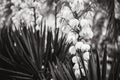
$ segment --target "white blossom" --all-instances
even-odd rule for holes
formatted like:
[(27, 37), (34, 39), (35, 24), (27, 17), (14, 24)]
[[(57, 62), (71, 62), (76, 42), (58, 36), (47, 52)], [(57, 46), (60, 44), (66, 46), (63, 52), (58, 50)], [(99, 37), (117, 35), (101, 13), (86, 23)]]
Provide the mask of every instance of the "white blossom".
[(81, 59), (77, 56), (74, 56), (72, 59), (73, 64), (74, 63), (79, 63), (77, 62)]
[(78, 34), (85, 39), (91, 39), (93, 37), (93, 33), (90, 27), (83, 27), (80, 33)]
[(83, 46), (81, 46), (81, 50), (82, 52), (87, 51), (91, 50), (90, 49), (90, 45), (88, 44), (83, 44)]
[(87, 23), (91, 25), (92, 25), (92, 21), (95, 14), (95, 12), (93, 11), (89, 11), (84, 14), (85, 18), (85, 20), (89, 21)]
[(87, 60), (85, 61), (89, 60), (90, 56), (89, 58), (90, 53), (88, 52), (87, 52), (83, 53), (83, 55), (84, 60)]
[[(80, 22), (81, 27), (86, 27), (92, 25), (92, 23), (91, 19), (81, 19)], [(87, 16), (86, 15), (86, 17), (87, 17)]]
[(51, 14), (47, 17), (46, 18), (46, 26), (47, 26), (51, 27), (54, 31), (55, 27), (55, 16), (52, 14)]
[(69, 7), (65, 6), (61, 9), (61, 12), (57, 15), (61, 16), (61, 17), (66, 19), (69, 20), (73, 18), (73, 15)]
[(71, 46), (69, 49), (69, 53), (73, 54), (77, 53), (76, 52), (75, 46)]
[(74, 73), (77, 79), (78, 78), (80, 77), (80, 70), (78, 69), (76, 69)]
[(74, 70), (79, 69), (80, 69), (79, 64), (77, 63), (75, 63), (73, 67), (73, 69), (76, 69)]
[(72, 9), (73, 13), (75, 10), (77, 13), (82, 10), (84, 10), (84, 4), (83, 0), (73, 0), (75, 1), (70, 4), (70, 5)]
[(69, 32), (67, 36), (67, 41), (70, 42), (76, 43), (77, 41), (78, 35), (71, 32)]
[(28, 8), (28, 5), (27, 4), (22, 2), (20, 5), (21, 8)]
[(76, 19), (72, 19), (69, 21), (69, 25), (72, 27), (78, 26), (79, 22), (80, 21)]
[(81, 49), (82, 45), (83, 47), (83, 42), (80, 41), (76, 43), (75, 46), (76, 49)]

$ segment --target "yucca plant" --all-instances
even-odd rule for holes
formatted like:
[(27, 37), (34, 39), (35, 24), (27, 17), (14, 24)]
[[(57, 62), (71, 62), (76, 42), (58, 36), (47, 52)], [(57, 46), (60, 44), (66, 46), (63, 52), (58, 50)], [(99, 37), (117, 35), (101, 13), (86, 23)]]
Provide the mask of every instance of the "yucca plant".
[[(81, 70), (80, 71), (81, 75), (79, 79), (76, 78), (74, 74), (73, 66), (70, 58), (68, 52), (69, 46), (72, 44), (67, 43), (65, 39), (65, 36), (59, 37), (59, 31), (57, 28), (53, 34), (52, 31), (50, 29), (46, 30), (46, 26), (42, 27), (42, 24), (40, 31), (36, 31), (34, 32), (32, 28), (28, 29), (27, 30), (24, 24), (22, 24), (22, 27), (18, 30), (13, 31), (11, 27), (7, 28), (7, 27), (2, 28), (0, 31), (0, 75), (0, 79), (5, 80), (51, 80), (49, 79), (58, 80), (108, 80), (118, 80), (120, 79), (119, 76), (120, 71), (119, 66), (120, 59), (119, 56), (119, 51), (117, 51), (113, 54), (116, 54), (114, 58), (114, 61), (108, 77), (106, 77), (107, 73), (106, 74), (107, 68), (107, 47), (104, 48), (103, 62), (100, 65), (99, 55), (98, 57), (97, 49), (93, 50), (91, 50), (91, 53), (89, 62), (88, 71), (85, 67), (84, 61), (81, 54), (80, 56), (83, 67), (84, 67), (85, 75), (83, 74)], [(54, 33), (54, 37), (53, 39), (53, 35)], [(102, 65), (102, 69), (101, 67)]]
[[(41, 24), (40, 28), (42, 28), (38, 31), (37, 31), (33, 28), (31, 28), (27, 29), (25, 25), (26, 24), (21, 24), (21, 26), (18, 31), (16, 28), (14, 32), (11, 26), (7, 27), (3, 27), (0, 31), (0, 71), (0, 79), (3, 80), (50, 80), (51, 78), (55, 78), (55, 74), (57, 76), (56, 80), (60, 80), (61, 78), (60, 78), (62, 73), (66, 74), (64, 78), (62, 78), (62, 79), (66, 80), (66, 78), (69, 78), (73, 75), (74, 77), (71, 78), (71, 79), (72, 80), (76, 80), (72, 78), (76, 78), (75, 77), (71, 72), (71, 74), (68, 72), (72, 71), (71, 68), (70, 64), (71, 64), (69, 59), (66, 58), (69, 57), (68, 52), (69, 46), (70, 48), (71, 43), (68, 43), (67, 44), (65, 35), (61, 34), (63, 35), (60, 37), (59, 36), (59, 29), (56, 29), (53, 33), (51, 29), (46, 29), (46, 26)], [(59, 70), (57, 70), (58, 69), (53, 66), (55, 65), (57, 66)], [(62, 72), (61, 74), (61, 70), (65, 70)], [(56, 70), (58, 71), (56, 73), (55, 69)], [(33, 31), (34, 29), (35, 31), (35, 32)]]

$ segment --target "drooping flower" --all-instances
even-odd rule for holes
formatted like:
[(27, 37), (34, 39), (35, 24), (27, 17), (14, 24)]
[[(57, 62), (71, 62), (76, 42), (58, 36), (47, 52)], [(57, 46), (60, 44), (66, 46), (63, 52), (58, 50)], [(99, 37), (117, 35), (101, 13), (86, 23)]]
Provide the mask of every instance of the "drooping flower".
[(20, 7), (23, 8), (28, 8), (28, 5), (25, 3), (21, 2)]
[(89, 51), (90, 49), (90, 45), (88, 44), (83, 44), (81, 47), (81, 51), (84, 52), (85, 51)]
[(84, 60), (87, 60), (85, 61), (89, 60), (90, 56), (90, 53), (89, 52), (85, 52), (84, 54), (83, 52), (83, 56)]
[(69, 25), (72, 27), (78, 26), (79, 22), (80, 21), (76, 19), (73, 19), (69, 20)]
[(83, 47), (83, 42), (79, 41), (81, 42), (77, 42), (75, 46), (76, 49), (81, 49), (82, 45)]
[(73, 18), (74, 18), (72, 13), (69, 7), (65, 6), (61, 9), (61, 11), (58, 15), (61, 17), (67, 19), (65, 20), (69, 20)]
[(76, 52), (75, 46), (71, 46), (69, 49), (69, 53), (73, 54), (77, 53)]
[(80, 22), (81, 27), (86, 27), (92, 25), (92, 21), (89, 19), (81, 19)]
[(75, 63), (73, 67), (73, 69), (80, 69), (79, 64), (77, 63)]
[(80, 75), (80, 70), (78, 69), (76, 69), (74, 73), (77, 79), (78, 78), (82, 75)]
[(79, 34), (79, 35), (85, 39), (91, 39), (93, 37), (93, 33), (90, 27), (88, 25), (87, 27), (83, 27)]
[(78, 35), (71, 32), (69, 32), (67, 36), (67, 41), (70, 42), (76, 43), (77, 41)]
[(77, 13), (82, 10), (84, 10), (84, 4), (83, 0), (73, 0), (72, 4), (71, 2), (70, 4), (72, 11), (75, 12), (76, 10)]
[(73, 64), (74, 63), (79, 63), (77, 62), (81, 59), (77, 56), (74, 56), (72, 59)]

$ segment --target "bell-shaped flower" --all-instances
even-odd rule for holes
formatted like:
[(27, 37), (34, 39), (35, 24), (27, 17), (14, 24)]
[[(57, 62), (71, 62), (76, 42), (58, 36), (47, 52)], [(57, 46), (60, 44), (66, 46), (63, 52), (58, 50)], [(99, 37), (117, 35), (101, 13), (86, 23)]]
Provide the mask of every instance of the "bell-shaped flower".
[(69, 49), (69, 53), (74, 54), (76, 53), (76, 49), (75, 46), (71, 46)]
[(79, 69), (80, 69), (79, 63), (75, 63), (73, 67), (73, 69), (76, 69), (74, 70)]
[(83, 52), (83, 57), (85, 61), (86, 59), (86, 61), (90, 59), (90, 53), (89, 52), (85, 52), (84, 54)]
[(77, 13), (81, 11), (82, 10), (84, 10), (84, 4), (83, 0), (73, 0), (74, 2), (70, 4), (72, 11), (75, 12), (76, 10)]
[(81, 76), (80, 71), (79, 69), (76, 69), (74, 73), (77, 79), (78, 78)]
[(93, 33), (90, 27), (88, 26), (84, 27), (83, 27), (79, 34), (79, 35), (85, 39), (91, 39), (93, 37)]
[(83, 47), (83, 42), (79, 41), (81, 42), (77, 42), (75, 45), (76, 50), (77, 49), (81, 49), (82, 45)]
[[(80, 22), (81, 27), (84, 27), (92, 25), (92, 21), (89, 19), (81, 19)], [(85, 17), (87, 17), (86, 15)]]
[(71, 32), (69, 32), (67, 36), (67, 41), (70, 42), (76, 43), (77, 41), (78, 35)]
[(80, 21), (76, 19), (72, 19), (69, 21), (69, 25), (72, 27), (78, 26), (79, 22)]
[(73, 64), (74, 63), (79, 63), (77, 62), (81, 59), (77, 56), (74, 56), (72, 59)]
[(69, 7), (65, 6), (61, 9), (61, 11), (58, 15), (61, 17), (67, 19), (65, 20), (69, 20), (73, 18), (73, 15)]
[(90, 45), (88, 44), (83, 44), (81, 47), (81, 51), (84, 52), (85, 51), (89, 51), (90, 49)]

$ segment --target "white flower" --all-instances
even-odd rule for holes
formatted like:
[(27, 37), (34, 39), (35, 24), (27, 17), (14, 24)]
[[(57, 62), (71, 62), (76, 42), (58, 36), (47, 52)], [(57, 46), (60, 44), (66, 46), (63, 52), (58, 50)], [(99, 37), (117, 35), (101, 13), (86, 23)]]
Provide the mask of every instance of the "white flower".
[(78, 78), (82, 75), (80, 75), (80, 70), (78, 69), (76, 69), (74, 73), (77, 79)]
[(92, 23), (93, 22), (89, 19), (81, 19), (80, 22), (81, 27), (90, 26)]
[(81, 59), (77, 56), (74, 56), (72, 59), (73, 64), (74, 63), (79, 63), (77, 62)]
[(20, 5), (21, 8), (28, 8), (28, 5), (27, 4), (22, 2)]
[(91, 39), (93, 37), (93, 33), (90, 27), (83, 27), (80, 33), (78, 34), (85, 39)]
[(81, 46), (81, 50), (82, 52), (87, 51), (91, 50), (90, 49), (90, 45), (86, 44), (83, 44), (83, 46)]
[(73, 67), (73, 69), (79, 69), (79, 64), (77, 63), (75, 63)]
[(83, 52), (83, 56), (84, 60), (89, 60), (90, 56), (89, 57), (90, 53), (89, 52), (85, 52), (84, 54)]
[(76, 49), (81, 49), (82, 45), (83, 47), (83, 42), (77, 42), (75, 46)]
[(92, 25), (92, 21), (95, 14), (96, 13), (92, 11), (88, 11), (88, 12), (84, 14), (85, 18), (85, 20), (89, 21), (87, 23), (91, 25)]
[(72, 27), (78, 26), (79, 22), (77, 19), (72, 19), (69, 21), (69, 25)]
[(86, 46), (86, 51), (89, 51), (90, 49), (90, 45), (88, 44), (84, 44), (85, 48)]
[(82, 67), (81, 70), (84, 77), (85, 75), (85, 71)]
[(71, 54), (75, 54), (76, 52), (75, 46), (71, 46), (69, 49), (69, 51)]
[(84, 10), (84, 4), (83, 0), (74, 0), (74, 2), (70, 4), (71, 7), (73, 12), (76, 11), (77, 13), (81, 10)]
[(48, 26), (52, 28), (53, 30), (55, 27), (55, 16), (52, 14), (51, 14), (47, 17), (46, 18), (46, 26)]
[(70, 7), (64, 6), (62, 9), (60, 14), (59, 15), (64, 18), (68, 20), (72, 19), (73, 17), (73, 15), (70, 9), (68, 8)]
[(69, 32), (67, 36), (67, 41), (70, 42), (76, 43), (77, 41), (78, 35), (71, 32)]

